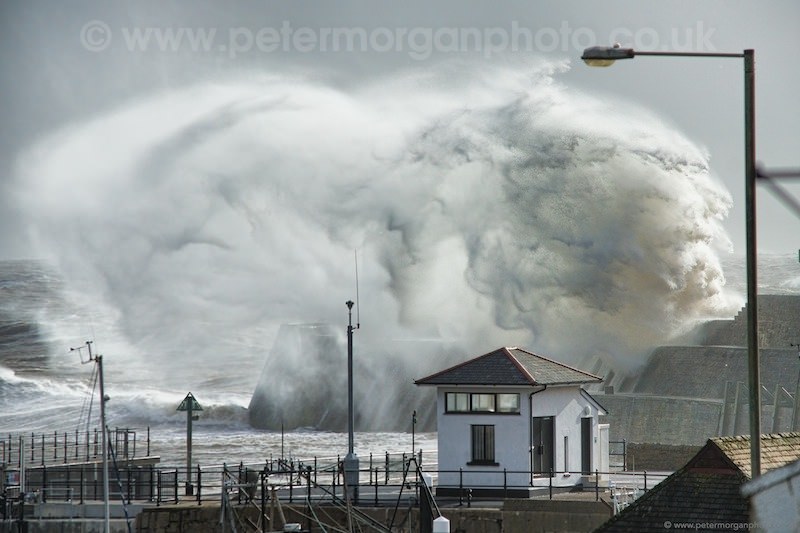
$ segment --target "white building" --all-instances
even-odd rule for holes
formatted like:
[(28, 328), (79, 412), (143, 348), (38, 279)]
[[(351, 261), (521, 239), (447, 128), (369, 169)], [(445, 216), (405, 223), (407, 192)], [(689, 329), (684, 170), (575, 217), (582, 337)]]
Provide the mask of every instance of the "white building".
[(442, 493), (448, 489), (471, 488), (474, 494), (514, 488), (514, 494), (539, 486), (571, 486), (581, 483), (585, 474), (608, 471), (608, 425), (599, 423), (598, 417), (607, 412), (592, 396), (582, 389), (582, 385), (601, 382), (602, 378), (516, 347), (504, 347), (415, 381), (417, 385), (437, 386), (437, 417), (439, 472), (438, 490)]
[(800, 531), (800, 472), (800, 461), (796, 461), (783, 467), (766, 472), (761, 476), (746, 483), (742, 488), (742, 494), (750, 499), (750, 521), (758, 524), (759, 531), (764, 531), (768, 533), (788, 531)]

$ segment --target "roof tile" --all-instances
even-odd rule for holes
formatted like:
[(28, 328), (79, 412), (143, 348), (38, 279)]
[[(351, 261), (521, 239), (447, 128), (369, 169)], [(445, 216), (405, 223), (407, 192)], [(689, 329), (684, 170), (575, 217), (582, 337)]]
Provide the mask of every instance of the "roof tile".
[(603, 381), (600, 377), (516, 347), (503, 347), (416, 381), (416, 385), (549, 385), (590, 383)]

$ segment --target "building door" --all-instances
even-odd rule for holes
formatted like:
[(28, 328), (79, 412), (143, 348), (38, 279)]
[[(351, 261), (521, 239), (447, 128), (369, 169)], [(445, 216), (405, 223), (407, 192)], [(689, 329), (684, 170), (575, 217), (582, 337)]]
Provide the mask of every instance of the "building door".
[(581, 471), (585, 474), (590, 474), (592, 470), (591, 457), (592, 459), (592, 418), (588, 417), (586, 418), (581, 418)]
[(549, 476), (554, 467), (554, 417), (550, 416), (546, 417), (532, 417), (532, 441), (531, 446), (532, 462), (532, 476)]

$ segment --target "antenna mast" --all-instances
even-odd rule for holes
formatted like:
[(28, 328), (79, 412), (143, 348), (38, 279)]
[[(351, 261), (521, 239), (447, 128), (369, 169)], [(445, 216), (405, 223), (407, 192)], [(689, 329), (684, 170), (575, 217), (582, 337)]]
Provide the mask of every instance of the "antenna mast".
[[(358, 503), (359, 465), (359, 460), (354, 451), (354, 409), (353, 386), (353, 334), (355, 330), (360, 328), (360, 321), (358, 317), (358, 306), (357, 309), (357, 323), (355, 328), (352, 323), (352, 309), (355, 304), (352, 300), (348, 300), (346, 304), (348, 311), (347, 342), (347, 366), (348, 388), (348, 452), (343, 462), (343, 468), (345, 476), (345, 483), (348, 498), (352, 501)], [(356, 281), (356, 301), (358, 301), (358, 287), (357, 254), (354, 250)]]
[(105, 403), (110, 399), (105, 395), (104, 386), (104, 379), (102, 361), (103, 356), (99, 354), (94, 355), (92, 352), (92, 345), (93, 341), (86, 341), (85, 344), (88, 351), (88, 359), (84, 361), (81, 350), (85, 347), (70, 348), (70, 351), (78, 351), (82, 364), (94, 362), (97, 366), (99, 381), (100, 408), (102, 431), (102, 460), (103, 482), (104, 506), (104, 514), (105, 532), (110, 532), (109, 486), (108, 463), (108, 443), (105, 408)]
[(360, 314), (359, 291), (358, 268), (357, 254), (357, 250), (354, 250), (355, 279), (356, 287), (356, 308), (357, 320), (356, 329), (360, 329)]

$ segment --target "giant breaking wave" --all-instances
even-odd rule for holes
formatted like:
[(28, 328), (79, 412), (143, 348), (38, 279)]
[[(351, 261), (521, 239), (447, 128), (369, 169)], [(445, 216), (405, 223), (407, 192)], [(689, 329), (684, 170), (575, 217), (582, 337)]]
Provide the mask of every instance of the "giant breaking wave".
[[(359, 413), (365, 429), (379, 426), (412, 388), (411, 381), (450, 362), (514, 343), (569, 362), (601, 357), (616, 366), (636, 366), (645, 352), (696, 319), (731, 312), (717, 253), (731, 246), (721, 224), (730, 207), (731, 197), (711, 172), (706, 152), (644, 110), (630, 111), (560, 85), (557, 78), (567, 64), (542, 63), (523, 69), (483, 69), (481, 75), (465, 74), (454, 64), (435, 75), (413, 73), (343, 91), (323, 83), (277, 76), (251, 77), (172, 90), (144, 98), (46, 137), (19, 159), (15, 192), (42, 254), (58, 266), (66, 281), (89, 292), (114, 315), (118, 359), (175, 391), (221, 374), (240, 374), (243, 388), (252, 387), (282, 323), (324, 323), (346, 328), (346, 301), (355, 297), (353, 250), (358, 253), (361, 328), (356, 335), (358, 365), (369, 369), (370, 390), (382, 392), (385, 408)], [(270, 365), (276, 404), (307, 395), (326, 376), (339, 383), (344, 367), (335, 358), (295, 352)]]

